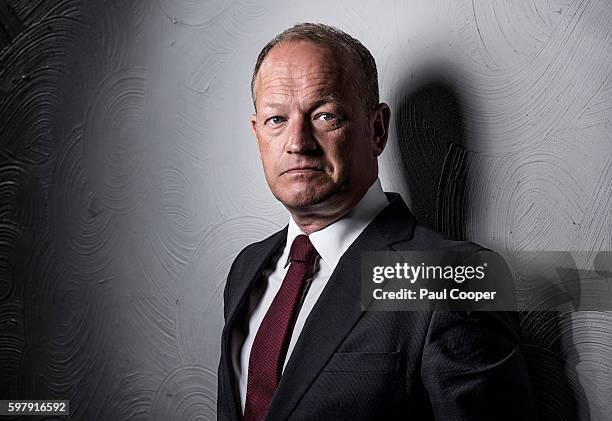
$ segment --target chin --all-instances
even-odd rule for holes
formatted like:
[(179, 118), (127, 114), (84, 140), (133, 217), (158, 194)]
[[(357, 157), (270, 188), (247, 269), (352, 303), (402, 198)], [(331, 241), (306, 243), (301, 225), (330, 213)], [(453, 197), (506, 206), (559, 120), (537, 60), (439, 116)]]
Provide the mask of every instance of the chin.
[(333, 195), (333, 192), (325, 190), (304, 190), (302, 191), (295, 191), (289, 192), (285, 191), (275, 195), (277, 199), (287, 207), (296, 209), (313, 207), (323, 203)]
[(283, 197), (279, 199), (286, 207), (295, 209), (302, 208), (307, 208), (315, 206), (321, 203), (321, 201), (318, 197), (306, 196), (294, 196), (290, 197)]
[(296, 209), (316, 207), (318, 205), (323, 205), (328, 202), (331, 198), (340, 194), (339, 184), (330, 177), (326, 175), (319, 174), (315, 177), (309, 178), (290, 177), (277, 179), (275, 184), (269, 186), (274, 196), (288, 208)]

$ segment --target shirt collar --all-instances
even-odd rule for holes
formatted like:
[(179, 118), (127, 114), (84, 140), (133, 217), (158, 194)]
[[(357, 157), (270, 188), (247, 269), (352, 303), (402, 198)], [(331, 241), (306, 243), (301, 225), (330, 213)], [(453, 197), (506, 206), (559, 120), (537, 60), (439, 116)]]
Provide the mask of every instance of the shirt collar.
[[(333, 271), (344, 253), (367, 226), (388, 203), (379, 179), (377, 178), (362, 198), (352, 210), (340, 219), (320, 230), (309, 234), (310, 240), (322, 259)], [(303, 233), (290, 215), (289, 220), (286, 245), (281, 258), (285, 268), (289, 263), (289, 256), (290, 248), (295, 238)]]

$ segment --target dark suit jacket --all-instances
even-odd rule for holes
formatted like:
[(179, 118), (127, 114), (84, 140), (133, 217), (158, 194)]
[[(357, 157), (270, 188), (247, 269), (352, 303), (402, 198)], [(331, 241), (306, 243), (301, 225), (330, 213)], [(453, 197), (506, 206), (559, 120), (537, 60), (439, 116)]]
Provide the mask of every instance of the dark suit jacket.
[[(399, 195), (387, 192), (390, 203), (370, 224), (343, 255), (307, 320), (287, 364), (267, 416), (268, 420), (488, 420), (535, 420), (534, 399), (525, 361), (520, 346), (516, 313), (501, 312), (362, 312), (360, 298), (360, 252), (367, 250), (457, 250), (478, 252), (485, 250), (473, 243), (452, 241), (418, 224)], [(238, 420), (242, 418), (237, 383), (232, 366), (230, 332), (242, 318), (250, 289), (261, 277), (262, 271), (286, 241), (286, 228), (268, 238), (244, 248), (231, 267), (224, 293), (224, 316), (226, 321), (222, 337), (222, 349), (218, 375), (217, 420)]]

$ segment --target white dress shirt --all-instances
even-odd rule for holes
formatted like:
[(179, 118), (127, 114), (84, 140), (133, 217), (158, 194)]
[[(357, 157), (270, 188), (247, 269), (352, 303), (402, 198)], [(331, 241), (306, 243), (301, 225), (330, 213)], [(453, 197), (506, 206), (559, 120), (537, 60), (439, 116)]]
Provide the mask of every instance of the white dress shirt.
[[(293, 329), (283, 367), (284, 370), (306, 320), (326, 285), (343, 254), (374, 218), (388, 203), (378, 178), (358, 203), (349, 213), (339, 220), (324, 228), (309, 235), (310, 240), (320, 256), (318, 270), (306, 285), (307, 289)], [(244, 413), (246, 399), (249, 357), (255, 336), (266, 313), (279, 289), (288, 270), (290, 248), (295, 238), (303, 233), (291, 217), (289, 219), (286, 245), (276, 262), (272, 261), (272, 267), (262, 274), (268, 278), (262, 283), (262, 289), (253, 291), (249, 299), (249, 306), (247, 310), (248, 332), (243, 332), (232, 336), (232, 356), (234, 373), (239, 382), (241, 405)]]

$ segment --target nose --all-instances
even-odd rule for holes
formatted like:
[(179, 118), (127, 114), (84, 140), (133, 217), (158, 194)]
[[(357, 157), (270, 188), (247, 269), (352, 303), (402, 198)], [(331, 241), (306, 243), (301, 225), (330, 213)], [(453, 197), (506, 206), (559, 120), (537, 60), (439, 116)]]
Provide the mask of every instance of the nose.
[(309, 118), (300, 116), (292, 119), (289, 122), (288, 138), (286, 144), (286, 152), (291, 153), (305, 154), (314, 152), (317, 148), (317, 143), (314, 137)]

